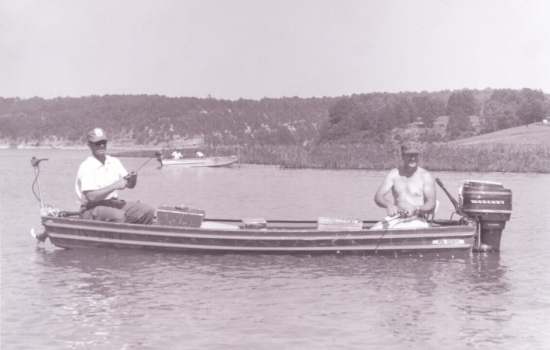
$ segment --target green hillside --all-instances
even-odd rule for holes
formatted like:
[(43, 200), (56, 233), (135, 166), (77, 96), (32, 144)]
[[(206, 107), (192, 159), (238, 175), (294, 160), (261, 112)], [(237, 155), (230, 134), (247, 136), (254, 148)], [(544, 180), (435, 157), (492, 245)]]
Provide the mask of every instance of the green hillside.
[(497, 144), (518, 145), (540, 145), (550, 147), (550, 124), (544, 124), (540, 122), (529, 124), (522, 126), (514, 127), (476, 136), (455, 140), (447, 143), (450, 145), (464, 146)]

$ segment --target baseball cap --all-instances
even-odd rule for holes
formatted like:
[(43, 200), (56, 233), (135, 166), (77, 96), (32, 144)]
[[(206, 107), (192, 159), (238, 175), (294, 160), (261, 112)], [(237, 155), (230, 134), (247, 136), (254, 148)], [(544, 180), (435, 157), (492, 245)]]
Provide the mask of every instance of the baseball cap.
[(101, 141), (107, 141), (107, 137), (105, 132), (103, 129), (99, 128), (94, 128), (88, 132), (87, 137), (88, 142), (95, 143)]
[(421, 145), (417, 142), (412, 141), (408, 141), (401, 144), (401, 153), (404, 154), (417, 154), (421, 153)]

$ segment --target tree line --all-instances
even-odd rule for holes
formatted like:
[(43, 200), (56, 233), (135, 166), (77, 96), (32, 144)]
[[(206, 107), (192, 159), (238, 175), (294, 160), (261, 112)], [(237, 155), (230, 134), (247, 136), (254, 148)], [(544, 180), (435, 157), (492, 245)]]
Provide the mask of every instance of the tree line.
[[(154, 95), (114, 95), (45, 99), (36, 97), (28, 99), (12, 98), (0, 98), (0, 139), (9, 143), (46, 144), (55, 141), (72, 144), (83, 143), (85, 131), (96, 126), (104, 127), (113, 139), (144, 145), (159, 145), (196, 136), (202, 136), (208, 145), (302, 145), (315, 143), (352, 142), (368, 139), (383, 141), (394, 129), (419, 120), (426, 128), (430, 128), (439, 116), (449, 116), (444, 140), (469, 136), (538, 121), (550, 113), (549, 98), (540, 90), (487, 89), (483, 90), (462, 90), (431, 92), (374, 93), (337, 97), (303, 98), (296, 97), (228, 100), (209, 98), (169, 97)], [(473, 128), (470, 116), (479, 117), (480, 130)]]
[[(505, 89), (467, 90), (469, 89), (451, 91), (410, 93), (377, 93), (354, 95), (340, 99), (329, 108), (328, 118), (320, 130), (320, 140), (325, 141), (349, 140), (354, 141), (365, 139), (380, 141), (386, 140), (394, 128), (402, 128), (414, 122), (419, 122), (424, 128), (431, 129), (438, 117), (448, 116), (445, 133), (439, 137), (441, 141), (446, 141), (531, 123), (542, 120), (545, 116), (550, 114), (550, 100), (541, 90), (523, 89), (519, 90)], [(480, 123), (477, 129), (472, 123), (472, 117), (476, 117)], [(433, 134), (426, 134), (433, 138)]]
[(325, 119), (328, 108), (334, 98), (308, 99), (297, 98), (263, 99), (258, 101), (241, 99), (234, 101), (205, 98), (170, 97), (146, 95), (108, 95), (73, 98), (59, 98), (51, 99), (33, 98), (29, 99), (9, 98), (0, 98), (0, 138), (12, 142), (39, 143), (54, 139), (75, 143), (84, 142), (85, 131), (97, 126), (103, 127), (114, 140), (130, 140), (137, 144), (154, 145), (201, 135), (207, 144), (296, 144), (315, 138), (319, 124)]

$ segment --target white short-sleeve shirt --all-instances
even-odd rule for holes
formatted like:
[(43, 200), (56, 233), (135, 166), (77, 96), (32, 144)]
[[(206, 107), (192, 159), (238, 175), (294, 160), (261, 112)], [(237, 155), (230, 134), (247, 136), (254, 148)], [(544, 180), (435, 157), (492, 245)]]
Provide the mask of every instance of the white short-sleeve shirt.
[[(83, 161), (79, 167), (75, 183), (75, 191), (82, 204), (86, 204), (87, 200), (83, 193), (83, 192), (97, 190), (110, 185), (128, 174), (127, 171), (118, 159), (107, 155), (104, 164), (93, 156), (90, 156)], [(115, 190), (108, 195), (105, 199), (118, 198), (118, 192)]]

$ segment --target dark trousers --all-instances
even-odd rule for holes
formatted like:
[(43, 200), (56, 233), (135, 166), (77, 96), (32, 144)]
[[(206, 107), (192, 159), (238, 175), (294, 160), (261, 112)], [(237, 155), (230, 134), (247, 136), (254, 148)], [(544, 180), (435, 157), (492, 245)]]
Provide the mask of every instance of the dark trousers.
[(90, 205), (85, 208), (81, 215), (82, 219), (88, 219), (112, 222), (122, 222), (144, 224), (152, 224), (155, 214), (155, 209), (149, 205), (139, 202), (126, 201), (118, 199), (110, 199), (101, 201), (93, 205)]

